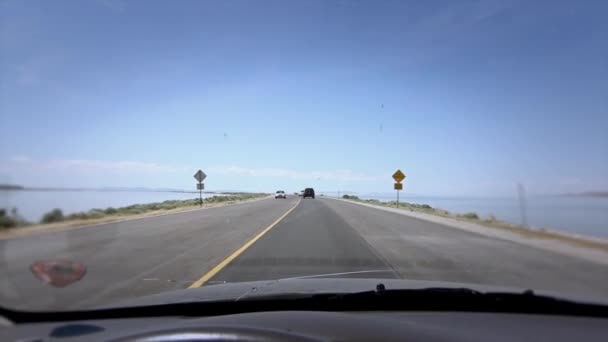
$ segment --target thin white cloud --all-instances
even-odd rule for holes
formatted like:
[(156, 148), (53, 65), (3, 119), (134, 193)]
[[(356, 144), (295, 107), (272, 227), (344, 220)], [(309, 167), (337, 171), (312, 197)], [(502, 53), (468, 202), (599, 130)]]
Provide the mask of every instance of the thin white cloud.
[(122, 172), (131, 173), (135, 172), (156, 173), (177, 173), (191, 170), (187, 167), (167, 165), (155, 163), (135, 161), (113, 161), (91, 160), (80, 159), (78, 160), (54, 160), (44, 163), (43, 166), (47, 168), (60, 169), (84, 170), (99, 171)]
[(289, 169), (275, 168), (250, 168), (235, 166), (215, 166), (208, 168), (210, 172), (221, 174), (244, 175), (266, 177), (278, 177), (294, 179), (308, 179), (331, 180), (354, 181), (375, 181), (380, 179), (381, 177), (357, 173), (350, 170), (315, 171), (298, 171)]
[(559, 184), (563, 186), (567, 186), (578, 185), (583, 184), (583, 180), (579, 178), (564, 178), (559, 180)]
[(96, 2), (103, 7), (113, 12), (119, 13), (123, 13), (126, 9), (126, 4), (124, 1), (120, 0), (97, 0)]
[(14, 156), (9, 159), (11, 162), (20, 163), (27, 163), (33, 161), (29, 157), (21, 155), (16, 155), (18, 156)]
[(40, 76), (40, 72), (37, 67), (31, 64), (18, 65), (15, 69), (16, 75), (16, 83), (20, 85), (27, 86), (40, 84), (41, 80)]
[(6, 71), (9, 76), (8, 78), (17, 85), (26, 87), (31, 86), (35, 86), (46, 83), (51, 83), (55, 85), (56, 81), (49, 76), (64, 63), (64, 58), (63, 53), (45, 49), (45, 50), (36, 52), (34, 57), (25, 58), (17, 64), (13, 65), (9, 65), (5, 64)]
[[(98, 172), (116, 174), (131, 174), (135, 173), (158, 174), (171, 174), (194, 173), (196, 167), (181, 165), (172, 165), (148, 162), (123, 160), (116, 161), (76, 159), (35, 160), (21, 155), (12, 157), (4, 164), (3, 171), (17, 173), (24, 168), (41, 170), (68, 171), (72, 173), (83, 173)], [(232, 166), (219, 166), (203, 167), (207, 175), (239, 175), (255, 177), (269, 177), (299, 180), (338, 180), (348, 182), (355, 182), (376, 181), (382, 178), (378, 176), (358, 173), (348, 170), (300, 171), (281, 168), (254, 168), (231, 165)]]
[(23, 168), (33, 168), (41, 170), (69, 170), (75, 172), (91, 172), (89, 171), (101, 172), (134, 173), (134, 172), (147, 173), (175, 173), (189, 171), (188, 167), (167, 165), (155, 163), (135, 161), (114, 161), (75, 159), (36, 160), (22, 155), (11, 157), (5, 164), (5, 171), (15, 170), (16, 171)]

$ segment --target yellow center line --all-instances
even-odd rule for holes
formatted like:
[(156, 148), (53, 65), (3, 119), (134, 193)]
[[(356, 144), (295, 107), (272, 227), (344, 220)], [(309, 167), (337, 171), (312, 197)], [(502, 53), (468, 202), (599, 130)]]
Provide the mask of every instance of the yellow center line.
[(223, 269), (231, 262), (235, 259), (264, 235), (271, 229), (275, 226), (291, 212), (296, 208), (301, 201), (301, 198), (295, 205), (280, 217), (258, 234), (226, 258), (196, 281), (187, 288), (196, 288), (200, 287), (206, 283), (210, 279), (218, 273)]

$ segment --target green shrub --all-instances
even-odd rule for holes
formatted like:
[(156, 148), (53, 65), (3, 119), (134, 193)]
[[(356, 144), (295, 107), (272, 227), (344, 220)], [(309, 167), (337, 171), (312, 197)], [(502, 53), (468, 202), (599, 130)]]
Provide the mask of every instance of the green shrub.
[(468, 212), (470, 213), (466, 213), (462, 215), (460, 216), (467, 219), (469, 219), (478, 220), (479, 218), (477, 214), (473, 212)]
[(354, 195), (348, 195), (346, 194), (342, 196), (343, 199), (358, 200), (359, 200), (359, 197)]
[(87, 213), (85, 212), (79, 212), (68, 215), (66, 218), (66, 220), (81, 220), (88, 219), (89, 217)]
[(6, 209), (0, 208), (0, 228), (10, 228), (22, 226), (31, 224), (19, 216), (17, 209), (13, 207), (8, 213)]
[(104, 217), (106, 215), (104, 210), (100, 209), (92, 209), (87, 212), (87, 218), (92, 219)]
[[(199, 198), (184, 200), (168, 200), (161, 202), (142, 204), (135, 204), (118, 208), (109, 207), (105, 209), (92, 209), (86, 212), (79, 212), (64, 216), (61, 210), (57, 209), (45, 214), (40, 222), (45, 223), (57, 222), (65, 220), (82, 220), (100, 218), (109, 215), (136, 215), (155, 210), (169, 210), (187, 206), (192, 206), (199, 205)], [(238, 193), (240, 194), (222, 195), (209, 197), (204, 199), (204, 203), (225, 202), (253, 198), (267, 195), (265, 194), (258, 194)], [(0, 209), (0, 217), (7, 217), (5, 209)], [(27, 224), (25, 221), (17, 220), (17, 225), (22, 224)], [(0, 224), (9, 224), (1, 221)], [(14, 212), (16, 218), (16, 209)]]
[(132, 207), (132, 208), (125, 209), (124, 212), (125, 214), (134, 215), (140, 214), (144, 212), (145, 211), (139, 208)]
[(41, 223), (48, 223), (59, 222), (64, 220), (64, 216), (62, 211), (60, 209), (56, 208), (49, 212), (44, 214), (42, 218)]
[(109, 215), (113, 215), (117, 213), (118, 211), (118, 210), (112, 207), (109, 207), (104, 210), (105, 215), (106, 214)]
[(7, 216), (5, 214), (1, 214), (3, 215), (0, 215), (0, 228), (10, 228), (15, 227), (18, 225), (18, 221), (13, 217)]

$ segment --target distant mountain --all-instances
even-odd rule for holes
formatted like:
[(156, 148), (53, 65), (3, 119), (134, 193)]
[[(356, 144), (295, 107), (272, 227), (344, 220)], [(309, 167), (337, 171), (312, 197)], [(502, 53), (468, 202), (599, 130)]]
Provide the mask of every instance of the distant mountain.
[(588, 192), (573, 193), (569, 193), (562, 195), (565, 196), (570, 196), (589, 197), (608, 197), (608, 191), (586, 191)]
[(584, 192), (580, 194), (581, 196), (596, 197), (608, 197), (608, 191), (592, 191), (590, 192)]
[(0, 184), (0, 190), (23, 190), (24, 188), (24, 187), (20, 185), (6, 184)]
[(77, 187), (52, 187), (44, 186), (46, 187), (27, 186), (4, 184), (0, 184), (0, 190), (13, 190), (36, 191), (109, 191), (109, 192), (113, 191), (117, 192), (121, 191), (128, 192), (168, 192), (191, 193), (198, 192), (194, 190), (187, 190), (171, 188), (157, 188), (135, 187), (101, 187), (97, 188)]
[[(96, 191), (105, 192), (103, 191), (112, 192), (162, 192), (185, 193), (199, 193), (195, 190), (188, 190), (173, 188), (159, 188), (137, 187), (100, 187), (96, 188), (78, 187), (45, 187), (25, 186), (9, 184), (0, 184), (0, 190), (12, 190), (35, 191)], [(208, 190), (204, 190), (203, 193), (211, 194), (218, 193), (240, 193), (243, 191), (228, 191)]]
[(96, 189), (93, 190), (112, 191), (138, 191), (165, 192), (195, 192), (192, 190), (187, 190), (172, 188), (157, 188), (137, 187), (104, 187)]

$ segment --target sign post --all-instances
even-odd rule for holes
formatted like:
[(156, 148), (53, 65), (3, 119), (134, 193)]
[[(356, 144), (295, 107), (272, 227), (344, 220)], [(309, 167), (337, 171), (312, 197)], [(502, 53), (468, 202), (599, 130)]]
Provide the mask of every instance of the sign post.
[(399, 207), (399, 191), (403, 189), (403, 184), (401, 183), (406, 177), (404, 173), (399, 169), (392, 175), (392, 177), (396, 183), (394, 183), (394, 188), (397, 192), (397, 207)]
[(197, 186), (197, 190), (199, 190), (200, 205), (202, 208), (203, 203), (202, 192), (203, 189), (204, 191), (204, 186), (203, 181), (206, 177), (206, 175), (203, 171), (199, 169), (194, 175), (194, 177), (198, 182)]

